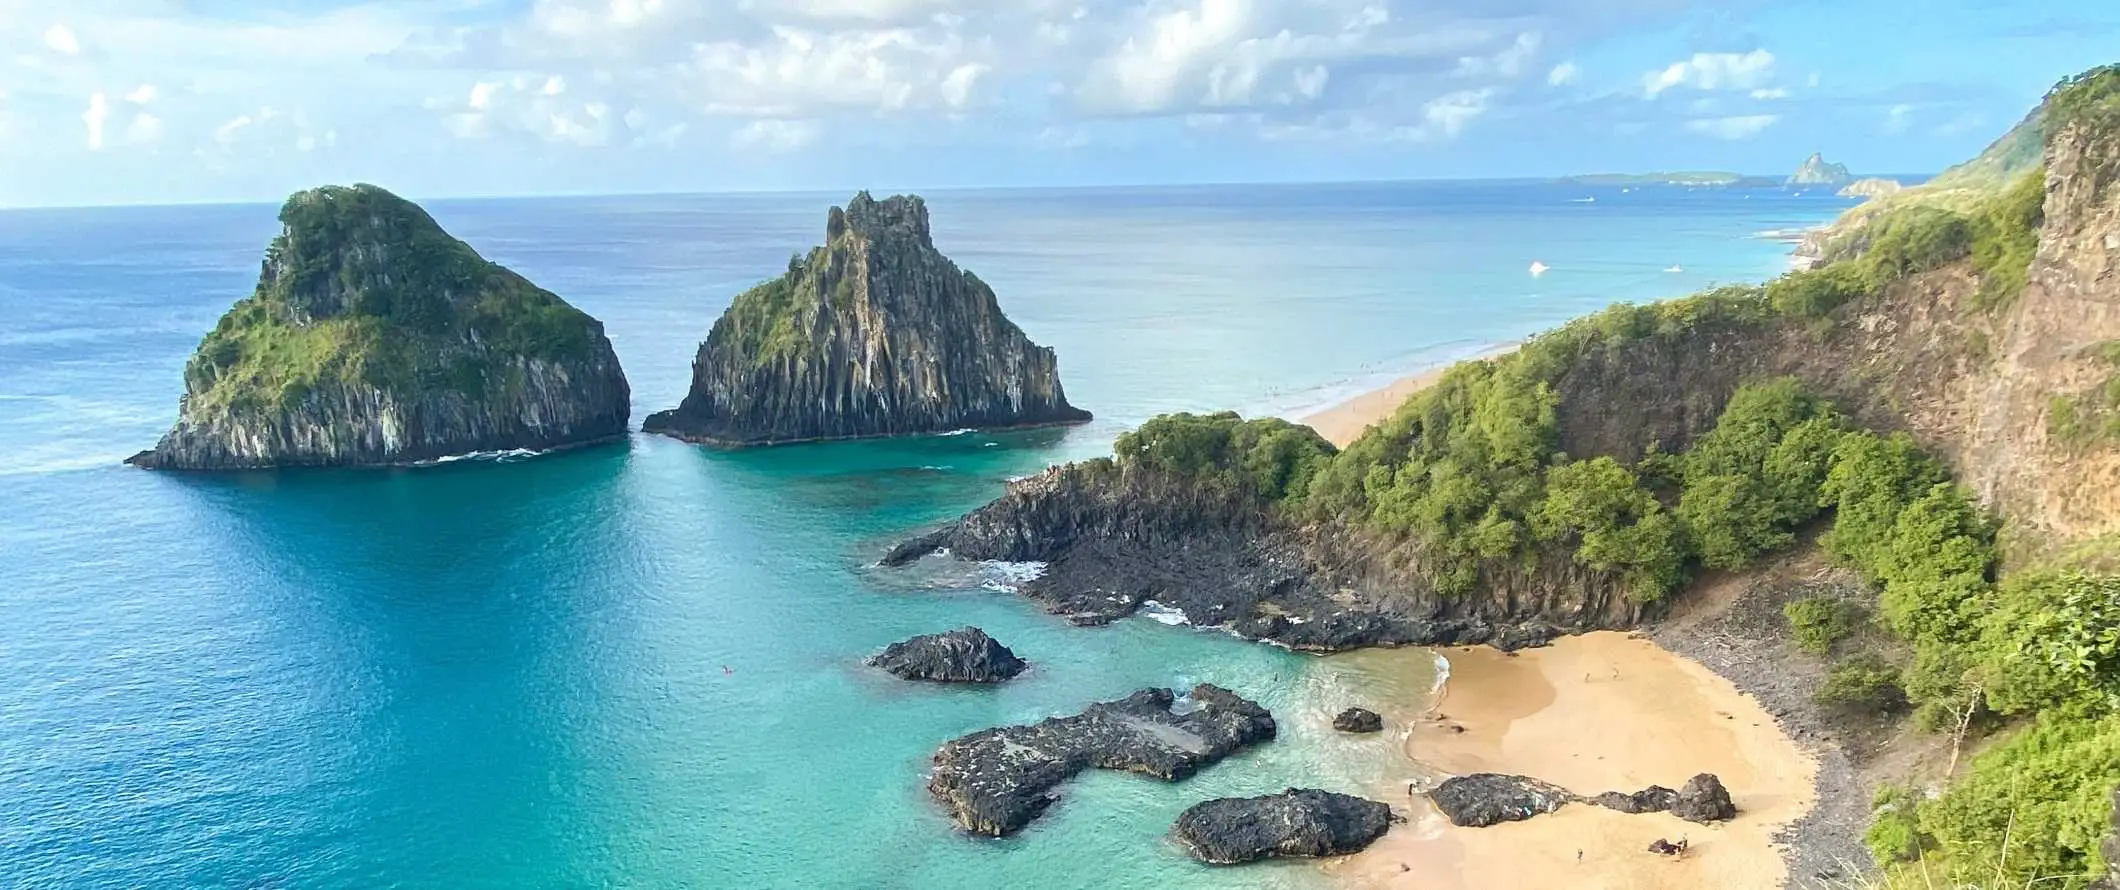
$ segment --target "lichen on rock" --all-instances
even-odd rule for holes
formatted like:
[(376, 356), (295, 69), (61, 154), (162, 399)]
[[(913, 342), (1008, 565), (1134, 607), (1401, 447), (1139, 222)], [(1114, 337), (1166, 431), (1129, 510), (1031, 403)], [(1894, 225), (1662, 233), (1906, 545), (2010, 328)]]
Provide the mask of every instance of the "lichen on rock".
[(127, 463), (166, 470), (403, 464), (474, 451), (559, 448), (624, 436), (629, 413), (630, 391), (600, 322), (451, 237), (420, 207), (378, 187), (365, 185), (313, 189), (293, 195), (279, 213), (284, 228), (268, 248), (255, 292), (235, 304), (203, 341), (185, 369), (179, 420), (152, 450), (135, 455)]
[(645, 430), (714, 445), (738, 446), (1075, 423), (1091, 416), (1066, 402), (1052, 349), (1036, 345), (1002, 313), (992, 288), (945, 257), (933, 244), (927, 207), (920, 197), (899, 196), (879, 201), (864, 192), (829, 214), (825, 243), (791, 259), (785, 274), (739, 295), (711, 330), (696, 356), (691, 388), (679, 407), (649, 417)]

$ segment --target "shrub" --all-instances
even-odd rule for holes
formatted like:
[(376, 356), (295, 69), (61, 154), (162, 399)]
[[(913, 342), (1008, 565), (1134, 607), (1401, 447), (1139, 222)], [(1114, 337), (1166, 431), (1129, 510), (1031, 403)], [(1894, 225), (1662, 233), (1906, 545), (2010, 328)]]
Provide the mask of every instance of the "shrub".
[(1834, 645), (1858, 632), (1866, 618), (1865, 610), (1851, 602), (1827, 596), (1814, 596), (1790, 602), (1784, 606), (1784, 614), (1791, 626), (1793, 639), (1802, 650), (1825, 655)]
[(1997, 594), (1998, 605), (1985, 619), (1982, 637), (1981, 666), (1989, 705), (2005, 714), (2064, 709), (2087, 714), (2105, 714), (2120, 706), (2120, 578), (2075, 571), (2019, 576), (2002, 585)]
[(1918, 807), (1922, 795), (1910, 786), (1886, 784), (1879, 787), (1873, 798), (1873, 822), (1865, 834), (1865, 843), (1879, 862), (1888, 863), (1911, 861), (1919, 857), (1924, 845), (1919, 830)]
[(1174, 414), (1157, 417), (1119, 438), (1113, 447), (1120, 466), (1143, 466), (1196, 479), (1203, 483), (1244, 491), (1275, 502), (1299, 503), (1308, 495), (1312, 480), (1331, 460), (1337, 450), (1312, 429), (1275, 418), (1244, 420), (1233, 412), (1208, 415)]
[(1971, 768), (1943, 795), (1918, 807), (1919, 832), (1934, 840), (1923, 856), (1923, 865), (1956, 881), (2007, 881), (2010, 887), (2038, 878), (2057, 886), (2080, 887), (2105, 871), (2097, 847), (2111, 827), (2113, 790), (2120, 781), (2120, 722), (2047, 715), (1972, 759)]
[(1823, 707), (1847, 713), (1889, 713), (1903, 708), (1907, 702), (1897, 669), (1872, 656), (1859, 656), (1834, 667), (1829, 673), (1825, 682), (1814, 694), (1814, 700)]

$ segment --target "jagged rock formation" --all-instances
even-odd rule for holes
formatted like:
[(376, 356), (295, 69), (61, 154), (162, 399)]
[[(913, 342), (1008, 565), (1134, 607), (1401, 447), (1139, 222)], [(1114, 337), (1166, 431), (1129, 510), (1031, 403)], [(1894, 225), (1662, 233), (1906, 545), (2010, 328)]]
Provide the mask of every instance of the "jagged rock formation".
[(865, 192), (830, 212), (825, 244), (792, 259), (785, 275), (739, 295), (699, 349), (690, 391), (678, 408), (650, 416), (644, 429), (702, 443), (735, 446), (1075, 423), (1091, 417), (1065, 400), (1052, 350), (1035, 344), (1001, 312), (992, 289), (970, 272), (960, 269), (933, 246), (926, 204), (918, 197), (900, 196), (877, 202)]
[(1786, 183), (1791, 186), (1823, 185), (1838, 186), (1850, 182), (1853, 178), (1846, 165), (1826, 162), (1820, 153), (1815, 153), (1804, 161)]
[(1527, 777), (1485, 773), (1448, 778), (1428, 795), (1453, 824), (1462, 827), (1484, 827), (1508, 821), (1519, 821), (1555, 811), (1571, 803), (1587, 803), (1630, 814), (1668, 812), (1684, 820), (1704, 824), (1734, 819), (1738, 812), (1724, 786), (1714, 774), (1701, 773), (1688, 780), (1678, 791), (1655, 785), (1634, 793), (1608, 792), (1586, 799), (1556, 785)]
[(1373, 711), (1358, 707), (1345, 709), (1333, 719), (1333, 727), (1338, 731), (1350, 733), (1373, 733), (1381, 731), (1383, 727), (1382, 717)]
[(1225, 689), (1205, 684), (1193, 688), (1184, 708), (1170, 689), (1143, 689), (1121, 700), (1092, 704), (1080, 714), (978, 732), (947, 742), (934, 756), (935, 770), (928, 787), (963, 831), (1001, 837), (1023, 828), (1056, 800), (1053, 790), (1075, 774), (1092, 767), (1132, 772), (1174, 782), (1183, 779), (1241, 749), (1276, 737), (1276, 722), (1264, 708)]
[(1173, 833), (1194, 859), (1213, 864), (1235, 864), (1269, 858), (1309, 858), (1340, 855), (1361, 851), (1389, 830), (1391, 815), (1389, 805), (1348, 795), (1310, 789), (1289, 789), (1279, 794), (1250, 798), (1226, 798), (1206, 801), (1186, 809), (1176, 821)]
[(403, 464), (477, 451), (559, 448), (624, 437), (630, 408), (630, 391), (601, 323), (447, 235), (421, 208), (373, 185), (320, 188), (291, 196), (279, 214), (284, 228), (268, 249), (256, 291), (229, 310), (188, 363), (178, 422), (155, 447), (126, 461), (141, 467), (197, 470)]
[(1876, 198), (1901, 191), (1905, 186), (1895, 180), (1880, 178), (1865, 178), (1850, 183), (1835, 193), (1842, 197)]
[(1299, 525), (1253, 498), (1201, 486), (1147, 468), (1118, 468), (1107, 461), (1060, 466), (1012, 484), (1002, 498), (943, 528), (901, 544), (883, 562), (899, 566), (944, 547), (959, 559), (1046, 562), (1047, 570), (1020, 591), (1077, 625), (1100, 625), (1131, 615), (1148, 599), (1182, 611), (1195, 626), (1224, 628), (1248, 639), (1268, 640), (1303, 650), (1330, 651), (1381, 645), (1490, 645), (1510, 649), (1542, 644), (1565, 632), (1630, 627), (1644, 616), (1644, 607), (1626, 598), (1620, 580), (1557, 555), (1534, 562), (1498, 561), (1486, 574), (1493, 586), (1477, 594), (1443, 595), (1413, 566), (1386, 558), (1385, 549), (1356, 528)]
[(866, 663), (905, 679), (953, 683), (995, 683), (1011, 679), (1028, 667), (1015, 653), (976, 627), (967, 627), (945, 633), (919, 636), (892, 644)]

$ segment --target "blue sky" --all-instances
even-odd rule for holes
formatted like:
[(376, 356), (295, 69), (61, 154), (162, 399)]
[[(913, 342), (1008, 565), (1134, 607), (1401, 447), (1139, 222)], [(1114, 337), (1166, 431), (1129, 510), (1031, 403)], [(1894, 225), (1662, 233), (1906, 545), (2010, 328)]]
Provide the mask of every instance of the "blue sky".
[(2010, 126), (2060, 77), (2120, 58), (2120, 5), (2104, 0), (1868, 2), (1621, 0), (306, 0), (0, 0), (0, 206), (271, 200), (321, 182), (373, 181), (414, 196), (1545, 176), (1579, 172), (1700, 168), (1782, 173), (1816, 150), (1863, 172), (1930, 172), (1970, 155)]

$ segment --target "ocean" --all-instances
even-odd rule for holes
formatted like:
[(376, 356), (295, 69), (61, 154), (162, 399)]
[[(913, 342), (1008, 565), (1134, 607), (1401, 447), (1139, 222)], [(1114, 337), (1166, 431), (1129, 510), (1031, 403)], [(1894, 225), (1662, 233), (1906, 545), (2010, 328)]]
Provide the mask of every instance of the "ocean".
[[(1328, 882), (1307, 863), (1216, 869), (1190, 863), (1166, 835), (1177, 812), (1204, 798), (1304, 785), (1356, 792), (1390, 779), (1389, 739), (1336, 736), (1328, 717), (1346, 705), (1427, 695), (1432, 678), (1359, 657), (1315, 658), (1141, 617), (1098, 629), (1076, 629), (1005, 592), (1030, 566), (869, 567), (899, 535), (990, 500), (1010, 478), (1107, 451), (1114, 435), (1161, 411), (1229, 409), (1290, 416), (1611, 304), (1766, 278), (1787, 267), (1785, 234), (1830, 220), (1849, 200), (1787, 193), (1469, 182), (944, 192), (928, 194), (938, 247), (988, 282), (1031, 338), (1056, 349), (1070, 400), (1099, 416), (1081, 428), (717, 452), (655, 437), (533, 459), (467, 460), (429, 468), (185, 476), (119, 467), (173, 422), (185, 358), (229, 304), (252, 288), (277, 209), (266, 205), (0, 211), (0, 885), (38, 887), (1310, 888)], [(846, 195), (780, 194), (435, 201), (426, 206), (453, 233), (604, 321), (634, 388), (634, 423), (682, 397), (696, 345), (732, 297), (823, 237), (825, 209)], [(1262, 701), (1281, 719), (1282, 738), (1178, 784), (1093, 772), (1020, 837), (997, 841), (959, 837), (923, 790), (929, 754), (956, 734), (1073, 711), (1137, 688), (1215, 682)], [(999, 689), (910, 685), (862, 667), (860, 660), (897, 638), (970, 624), (983, 627), (1034, 665)]]

